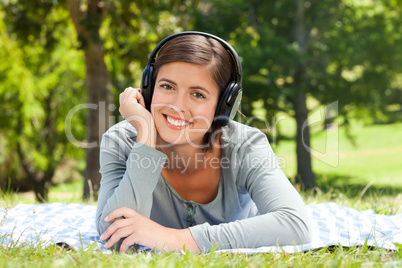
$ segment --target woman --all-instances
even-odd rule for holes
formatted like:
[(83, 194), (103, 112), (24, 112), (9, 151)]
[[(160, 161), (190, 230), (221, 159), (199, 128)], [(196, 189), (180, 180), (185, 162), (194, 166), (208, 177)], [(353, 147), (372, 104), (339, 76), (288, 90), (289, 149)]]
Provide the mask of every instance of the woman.
[(308, 243), (310, 239), (310, 230), (308, 218), (302, 199), (278, 166), (277, 160), (264, 134), (258, 130), (230, 120), (237, 108), (241, 95), (241, 64), (235, 51), (223, 40), (210, 34), (197, 32), (184, 32), (166, 38), (154, 49), (143, 75), (142, 84), (143, 90), (128, 88), (120, 95), (120, 112), (125, 120), (110, 128), (103, 136), (100, 160), (102, 177), (97, 210), (97, 228), (102, 240), (107, 240), (106, 248), (114, 247), (125, 253), (132, 245), (141, 245), (160, 251), (179, 251), (184, 248), (193, 252), (208, 251), (214, 246), (218, 249), (243, 248)]

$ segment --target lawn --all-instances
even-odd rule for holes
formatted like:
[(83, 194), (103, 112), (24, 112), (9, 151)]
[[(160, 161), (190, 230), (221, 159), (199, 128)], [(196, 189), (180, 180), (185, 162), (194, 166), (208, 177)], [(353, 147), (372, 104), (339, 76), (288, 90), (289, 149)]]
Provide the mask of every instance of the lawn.
[[(318, 130), (312, 131), (311, 150), (314, 150), (312, 154), (312, 163), (314, 172), (318, 175), (318, 183), (321, 185), (328, 182), (331, 186), (351, 185), (364, 186), (371, 183), (371, 187), (382, 188), (397, 188), (402, 189), (402, 123), (398, 123), (386, 125), (371, 125), (367, 126), (357, 123), (349, 130), (353, 140), (349, 139), (344, 128), (333, 128), (326, 131)], [(281, 167), (288, 177), (293, 177), (296, 172), (296, 167), (295, 142), (288, 140), (278, 140), (277, 145), (273, 144), (273, 148), (281, 162), (284, 163)], [(287, 129), (293, 129), (293, 120), (289, 119), (288, 122), (281, 122), (284, 126), (280, 127)]]
[(184, 252), (184, 254), (172, 253), (159, 254), (155, 253), (142, 253), (131, 255), (117, 255), (119, 254), (106, 255), (101, 253), (86, 251), (67, 251), (60, 248), (51, 247), (46, 249), (36, 248), (17, 248), (4, 250), (0, 251), (0, 267), (7, 267), (123, 267), (229, 267), (380, 267), (400, 267), (402, 263), (402, 256), (401, 251), (397, 252), (389, 252), (385, 250), (361, 248), (345, 248), (339, 247), (331, 248), (327, 248), (311, 252), (291, 254), (281, 253), (247, 255), (243, 254), (212, 253), (206, 254), (192, 254)]
[[(313, 167), (317, 177), (318, 188), (313, 191), (301, 193), (307, 205), (328, 202), (335, 202), (342, 205), (362, 210), (373, 208), (376, 213), (393, 215), (402, 213), (402, 170), (401, 166), (402, 140), (402, 123), (388, 125), (355, 126), (351, 131), (355, 138), (355, 145), (347, 139), (345, 130), (340, 128), (338, 134), (334, 136), (334, 129), (330, 130), (330, 141), (334, 141), (335, 136), (339, 135), (339, 141), (336, 146), (325, 148), (328, 133), (320, 131), (313, 130), (312, 149), (326, 153), (320, 155), (320, 159), (313, 158)], [(344, 248), (340, 246), (320, 249), (296, 254), (278, 253), (255, 254), (251, 255), (222, 253), (192, 254), (187, 252), (179, 253), (140, 253), (132, 255), (104, 254), (100, 252), (66, 250), (58, 247), (42, 248), (23, 247), (3, 248), (0, 252), (0, 267), (147, 267), (281, 267), (402, 267), (402, 244), (398, 251), (392, 251), (376, 248), (360, 247)], [(82, 181), (70, 183), (53, 187), (50, 192), (50, 202), (81, 202)], [(272, 145), (279, 159), (284, 159), (286, 165), (282, 166), (285, 173), (292, 179), (296, 168), (293, 141), (283, 140), (276, 145)], [(30, 203), (34, 202), (32, 194), (17, 194), (10, 193), (2, 195), (3, 203), (10, 207), (20, 203)], [(285, 122), (291, 129), (292, 122)]]

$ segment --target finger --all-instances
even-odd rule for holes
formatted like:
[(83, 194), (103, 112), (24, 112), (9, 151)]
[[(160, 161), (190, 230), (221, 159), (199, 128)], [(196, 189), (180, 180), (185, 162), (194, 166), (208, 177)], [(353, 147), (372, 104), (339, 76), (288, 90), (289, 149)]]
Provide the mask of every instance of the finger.
[(129, 92), (130, 92), (134, 89), (130, 87), (126, 88), (125, 89), (121, 94), (124, 98)]
[(119, 99), (120, 103), (123, 103), (128, 99), (133, 96), (134, 93), (135, 95), (136, 90), (134, 88), (130, 87), (126, 88), (120, 95), (120, 98)]
[[(142, 89), (141, 88), (137, 88), (132, 90), (133, 94), (135, 93), (135, 95), (133, 95), (133, 96), (137, 101), (139, 104), (145, 108), (145, 101), (141, 92), (142, 92)], [(132, 95), (130, 95), (131, 98)]]
[(126, 88), (121, 94), (120, 92), (119, 99), (119, 103), (122, 104), (123, 104), (126, 98), (126, 96), (129, 90), (129, 88)]
[(121, 105), (124, 98), (124, 92), (123, 92), (119, 94), (119, 102)]
[(134, 100), (135, 103), (139, 103), (139, 98), (140, 100), (141, 95), (138, 91), (133, 89), (134, 90), (129, 91), (125, 97), (124, 101), (123, 99), (123, 105), (125, 102), (129, 102), (131, 106)]
[(131, 246), (136, 243), (138, 243), (135, 234), (131, 234), (123, 240), (120, 246), (120, 253), (125, 253), (128, 249)]
[(132, 233), (132, 229), (129, 227), (125, 227), (117, 230), (110, 238), (105, 245), (105, 248), (109, 248), (116, 244), (117, 242), (123, 238), (130, 236)]
[(135, 89), (131, 88), (125, 93), (125, 99), (124, 97), (123, 103), (128, 101), (132, 101), (132, 99), (137, 99), (137, 96), (136, 96), (138, 92)]
[(128, 87), (124, 90), (127, 92), (129, 92), (135, 90), (135, 89), (131, 87)]
[(146, 108), (145, 105), (145, 101), (143, 96), (139, 91), (138, 97), (140, 98), (137, 99), (139, 104), (145, 108)]
[(117, 220), (113, 223), (103, 232), (101, 236), (100, 235), (101, 240), (106, 240), (118, 230), (118, 229), (123, 228), (131, 224), (124, 219), (120, 219), (122, 220)]
[(104, 222), (109, 222), (113, 220), (114, 219), (124, 217), (124, 218), (133, 217), (137, 215), (138, 213), (131, 209), (124, 207), (117, 209), (113, 211), (104, 219), (106, 221)]

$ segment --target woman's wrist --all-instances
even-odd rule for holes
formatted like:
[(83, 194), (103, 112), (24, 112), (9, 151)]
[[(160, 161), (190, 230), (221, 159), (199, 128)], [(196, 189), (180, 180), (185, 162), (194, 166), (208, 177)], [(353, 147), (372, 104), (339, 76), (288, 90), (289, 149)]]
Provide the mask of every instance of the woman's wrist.
[(179, 241), (179, 247), (181, 248), (177, 248), (177, 251), (184, 249), (191, 252), (196, 253), (200, 252), (200, 250), (193, 237), (189, 229), (188, 228), (186, 229), (182, 229), (176, 230), (177, 232), (173, 238)]
[(144, 144), (150, 147), (155, 148), (156, 146), (156, 135), (155, 131), (149, 130), (149, 129), (147, 130), (137, 130), (137, 142), (140, 143)]
[[(151, 118), (147, 121), (149, 122), (141, 121), (143, 122), (138, 122), (138, 120), (132, 119), (134, 120), (129, 120), (125, 119), (136, 129), (137, 135), (136, 142), (144, 144), (150, 147), (155, 148), (156, 146), (156, 131), (153, 120), (152, 115)], [(146, 126), (143, 125), (145, 124)]]

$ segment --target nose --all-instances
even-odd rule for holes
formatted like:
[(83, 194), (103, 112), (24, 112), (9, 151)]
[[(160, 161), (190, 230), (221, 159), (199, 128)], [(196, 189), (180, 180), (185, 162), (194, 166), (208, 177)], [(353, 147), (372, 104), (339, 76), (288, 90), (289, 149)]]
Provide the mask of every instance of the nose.
[(183, 92), (178, 92), (180, 93), (176, 94), (175, 95), (172, 99), (171, 103), (172, 107), (171, 108), (175, 110), (177, 112), (183, 112), (187, 110), (187, 101)]

